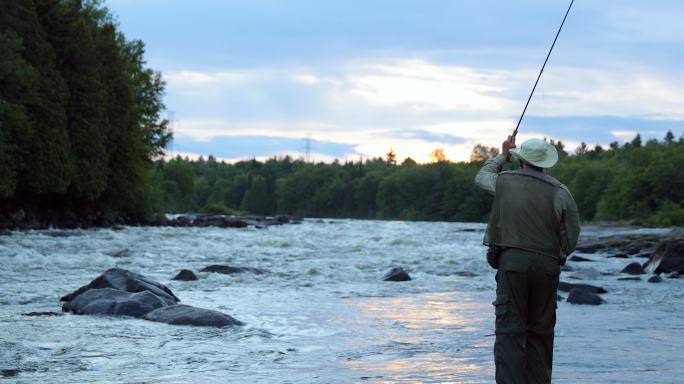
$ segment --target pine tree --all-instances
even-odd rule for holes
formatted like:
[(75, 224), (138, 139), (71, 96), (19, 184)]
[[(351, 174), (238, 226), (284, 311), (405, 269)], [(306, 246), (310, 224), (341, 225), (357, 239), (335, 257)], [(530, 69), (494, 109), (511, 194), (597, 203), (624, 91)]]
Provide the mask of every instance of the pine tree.
[(69, 185), (73, 167), (69, 156), (70, 148), (68, 133), (66, 127), (66, 108), (68, 92), (65, 82), (57, 70), (55, 54), (40, 23), (34, 2), (30, 0), (0, 1), (0, 24), (6, 33), (11, 32), (22, 41), (21, 57), (25, 63), (21, 65), (22, 76), (9, 81), (8, 88), (3, 87), (9, 94), (3, 94), (4, 101), (10, 104), (14, 123), (8, 124), (5, 138), (14, 151), (13, 159), (16, 166), (17, 184), (17, 194), (21, 194), (24, 198), (44, 194), (59, 194), (65, 192)]
[(97, 201), (107, 187), (108, 167), (108, 155), (105, 145), (107, 137), (104, 106), (105, 94), (100, 76), (100, 71), (93, 31), (82, 10), (82, 4), (79, 0), (57, 3), (46, 3), (40, 10), (41, 19), (49, 32), (49, 39), (57, 55), (57, 66), (65, 80), (69, 90), (69, 102), (67, 110), (67, 121), (74, 171), (69, 193), (73, 201), (85, 200), (91, 202)]

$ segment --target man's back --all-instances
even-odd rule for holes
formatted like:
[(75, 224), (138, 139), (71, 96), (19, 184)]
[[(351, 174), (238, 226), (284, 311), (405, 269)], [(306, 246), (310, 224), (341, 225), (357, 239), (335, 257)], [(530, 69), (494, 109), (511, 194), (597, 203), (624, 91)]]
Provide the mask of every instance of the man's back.
[[(558, 181), (544, 173), (544, 169), (554, 166), (558, 158), (555, 148), (542, 140), (532, 139), (524, 142), (519, 150), (515, 149), (515, 138), (511, 135), (502, 145), (502, 154), (487, 161), (478, 174), (475, 181), (481, 188), (495, 196), (484, 242), (493, 252), (488, 253), (488, 260), (493, 267), (498, 267), (496, 299), (494, 303), (496, 318), (496, 337), (494, 348), (497, 383), (551, 383), (554, 331), (556, 316), (556, 295), (561, 265), (566, 256), (574, 250), (579, 233), (579, 219), (576, 205), (568, 189)], [(523, 169), (519, 171), (501, 172), (504, 163), (510, 159), (512, 152), (517, 156)]]

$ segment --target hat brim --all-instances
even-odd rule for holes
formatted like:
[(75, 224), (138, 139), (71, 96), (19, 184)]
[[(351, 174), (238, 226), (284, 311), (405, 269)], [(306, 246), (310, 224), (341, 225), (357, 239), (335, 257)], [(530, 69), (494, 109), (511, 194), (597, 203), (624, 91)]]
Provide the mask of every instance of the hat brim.
[(549, 144), (549, 150), (547, 150), (545, 159), (541, 160), (532, 160), (524, 156), (520, 148), (514, 148), (510, 150), (512, 154), (535, 166), (542, 168), (551, 168), (557, 163), (558, 159), (558, 153), (555, 147)]

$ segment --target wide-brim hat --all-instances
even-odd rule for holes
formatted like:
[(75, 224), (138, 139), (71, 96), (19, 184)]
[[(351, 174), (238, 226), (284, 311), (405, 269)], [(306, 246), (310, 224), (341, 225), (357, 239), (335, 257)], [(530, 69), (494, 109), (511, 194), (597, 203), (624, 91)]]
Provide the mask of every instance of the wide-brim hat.
[(551, 168), (558, 162), (558, 153), (556, 148), (552, 145), (540, 139), (533, 138), (525, 141), (518, 147), (510, 150), (512, 154), (535, 166), (542, 168)]

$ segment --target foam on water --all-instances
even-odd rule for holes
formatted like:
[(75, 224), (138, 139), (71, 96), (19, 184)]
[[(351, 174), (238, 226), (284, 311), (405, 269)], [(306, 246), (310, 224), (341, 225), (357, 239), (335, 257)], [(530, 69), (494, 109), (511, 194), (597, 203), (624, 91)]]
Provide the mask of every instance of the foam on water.
[[(475, 224), (338, 220), (333, 223), (307, 223), (265, 229), (175, 228), (126, 228), (122, 230), (28, 231), (0, 237), (0, 369), (20, 369), (19, 376), (5, 379), (29, 382), (283, 382), (443, 382), (488, 383), (493, 381), (493, 322), (494, 272), (485, 264), (481, 225)], [(644, 281), (617, 281), (617, 274), (630, 260), (589, 255), (596, 262), (575, 264), (576, 268), (594, 268), (580, 275), (608, 289), (605, 306), (591, 307), (559, 303), (554, 374), (556, 383), (612, 383), (677, 382), (684, 374), (678, 352), (682, 342), (683, 280), (668, 280), (656, 285)], [(168, 285), (184, 303), (225, 312), (248, 324), (234, 329), (210, 329), (167, 325), (143, 320), (70, 315), (45, 317), (23, 316), (29, 312), (60, 311), (59, 297), (85, 284), (110, 267), (128, 268)], [(181, 269), (199, 270), (212, 263), (262, 268), (269, 273), (228, 275), (199, 273), (199, 281), (183, 282), (170, 280)], [(378, 280), (392, 266), (402, 266), (409, 270), (413, 281), (397, 283)], [(665, 231), (630, 228), (593, 230), (592, 236), (620, 232), (661, 233)]]

